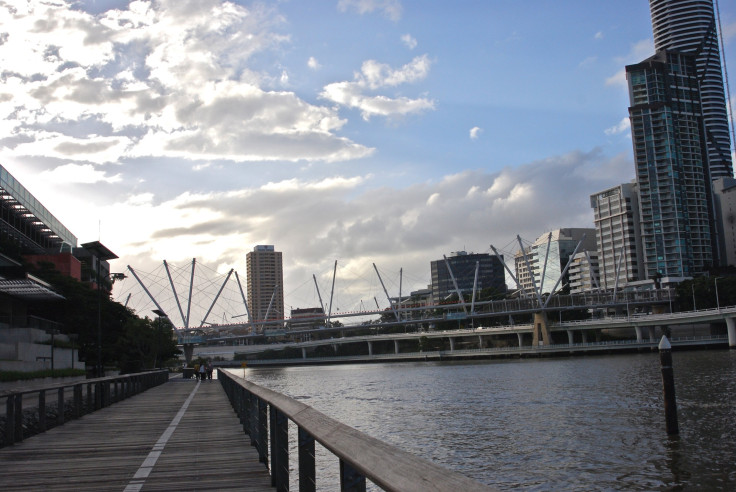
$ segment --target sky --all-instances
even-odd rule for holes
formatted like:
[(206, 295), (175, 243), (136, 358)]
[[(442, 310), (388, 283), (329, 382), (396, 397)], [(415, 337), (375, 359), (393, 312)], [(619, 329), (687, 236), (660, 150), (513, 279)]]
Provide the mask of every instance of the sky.
[[(135, 269), (151, 286), (163, 283), (163, 259), (183, 278), (194, 257), (215, 286), (233, 268), (246, 283), (246, 254), (259, 244), (270, 244), (283, 253), (286, 309), (318, 305), (314, 277), (327, 303), (336, 260), (335, 305), (345, 311), (387, 304), (374, 264), (392, 297), (430, 284), (430, 262), (456, 251), (490, 253), (492, 244), (512, 263), (518, 236), (527, 244), (551, 229), (593, 226), (590, 194), (634, 179), (624, 67), (654, 54), (647, 0), (484, 0), (451, 2), (395, 0), (242, 1), (196, 0), (122, 1), (0, 0), (0, 163), (84, 243), (99, 240), (120, 257), (111, 262), (113, 273)], [(719, 2), (728, 69), (736, 71), (736, 2)], [(114, 297), (147, 316), (154, 307), (130, 275), (115, 286)], [(155, 293), (167, 313), (174, 311), (173, 294)], [(218, 321), (235, 315), (219, 307)]]

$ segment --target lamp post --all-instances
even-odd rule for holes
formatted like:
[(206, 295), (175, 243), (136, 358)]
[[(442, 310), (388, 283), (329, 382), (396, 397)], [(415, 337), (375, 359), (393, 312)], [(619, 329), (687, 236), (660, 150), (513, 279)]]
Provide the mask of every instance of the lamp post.
[(693, 302), (693, 310), (696, 311), (697, 311), (695, 294), (694, 291), (694, 283), (691, 283), (692, 294)]
[(161, 319), (167, 317), (166, 313), (159, 309), (156, 309), (151, 311), (158, 316), (157, 342), (156, 345), (156, 357), (154, 361), (154, 369), (157, 365), (162, 366), (162, 360), (160, 360), (161, 352), (161, 332), (162, 334)]

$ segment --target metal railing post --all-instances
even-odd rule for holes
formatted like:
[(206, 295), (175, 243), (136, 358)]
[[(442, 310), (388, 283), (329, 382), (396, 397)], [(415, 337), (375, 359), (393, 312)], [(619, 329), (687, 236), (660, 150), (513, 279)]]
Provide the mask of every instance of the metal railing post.
[(64, 401), (64, 387), (59, 387), (57, 394), (58, 394), (57, 401), (57, 424), (61, 426), (64, 422), (65, 418), (64, 412), (65, 408)]
[(6, 427), (5, 444), (11, 444), (15, 443), (15, 401), (16, 395), (11, 394), (6, 397)]
[(299, 492), (316, 492), (316, 478), (315, 455), (315, 440), (313, 436), (300, 427), (298, 427), (298, 436)]
[(271, 448), (272, 462), (271, 466), (272, 484), (279, 492), (288, 492), (289, 488), (289, 461), (288, 420), (285, 414), (272, 405), (269, 405), (270, 409), (271, 433)]
[(257, 447), (259, 454), (259, 461), (268, 466), (268, 426), (267, 403), (260, 398), (257, 398), (257, 407), (258, 411), (257, 418), (257, 424), (258, 428), (257, 433)]
[(349, 464), (340, 458), (340, 488), (341, 492), (366, 492), (366, 478), (356, 470)]
[(46, 419), (46, 399), (45, 397), (46, 393), (43, 389), (39, 391), (38, 403), (39, 419), (39, 432), (45, 432), (47, 424)]

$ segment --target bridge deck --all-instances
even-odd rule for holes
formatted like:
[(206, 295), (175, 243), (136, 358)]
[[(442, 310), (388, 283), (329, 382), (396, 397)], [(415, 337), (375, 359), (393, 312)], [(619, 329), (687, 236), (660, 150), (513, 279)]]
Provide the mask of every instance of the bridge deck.
[(273, 490), (268, 472), (251, 446), (219, 382), (215, 380), (198, 382), (191, 380), (173, 379), (167, 383), (14, 445), (0, 449), (0, 481), (3, 491), (19, 490), (96, 490), (144, 490)]

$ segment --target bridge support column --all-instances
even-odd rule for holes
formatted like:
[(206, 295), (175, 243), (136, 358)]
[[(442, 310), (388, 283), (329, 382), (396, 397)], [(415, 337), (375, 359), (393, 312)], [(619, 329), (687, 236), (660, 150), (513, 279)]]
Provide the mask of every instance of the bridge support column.
[(307, 348), (303, 347), (301, 349), (302, 354), (302, 358), (305, 359), (307, 358), (307, 354), (306, 349)]
[(573, 345), (574, 341), (574, 334), (572, 330), (567, 330), (568, 342), (569, 345)]
[(367, 341), (368, 347), (369, 356), (372, 356), (373, 354), (373, 345), (371, 341)]
[(523, 334), (519, 332), (517, 332), (517, 335), (520, 349), (522, 346), (523, 348)]
[(546, 345), (551, 345), (551, 339), (546, 312), (543, 311), (534, 313), (533, 324), (533, 339), (532, 344), (533, 346)]
[(480, 335), (478, 335), (479, 347), (479, 349), (483, 349), (484, 347), (484, 341), (482, 336)]
[(729, 348), (736, 349), (736, 320), (733, 318), (726, 318), (727, 331), (728, 335)]
[(194, 344), (188, 343), (183, 344), (185, 359), (188, 367), (191, 363), (193, 356), (193, 352)]
[(399, 340), (394, 340), (394, 342), (395, 354), (399, 354)]
[(642, 342), (643, 340), (642, 331), (640, 326), (635, 326), (636, 338), (637, 342)]
[(453, 337), (449, 337), (450, 347), (450, 351), (454, 351), (455, 349), (455, 340)]
[(585, 330), (581, 331), (582, 341), (583, 344), (587, 343), (587, 331), (583, 331)]
[(654, 326), (650, 326), (649, 328), (648, 326), (649, 334), (649, 340), (653, 342), (656, 341), (656, 327)]
[(332, 344), (333, 349), (336, 354), (338, 351), (338, 345), (336, 344)]

